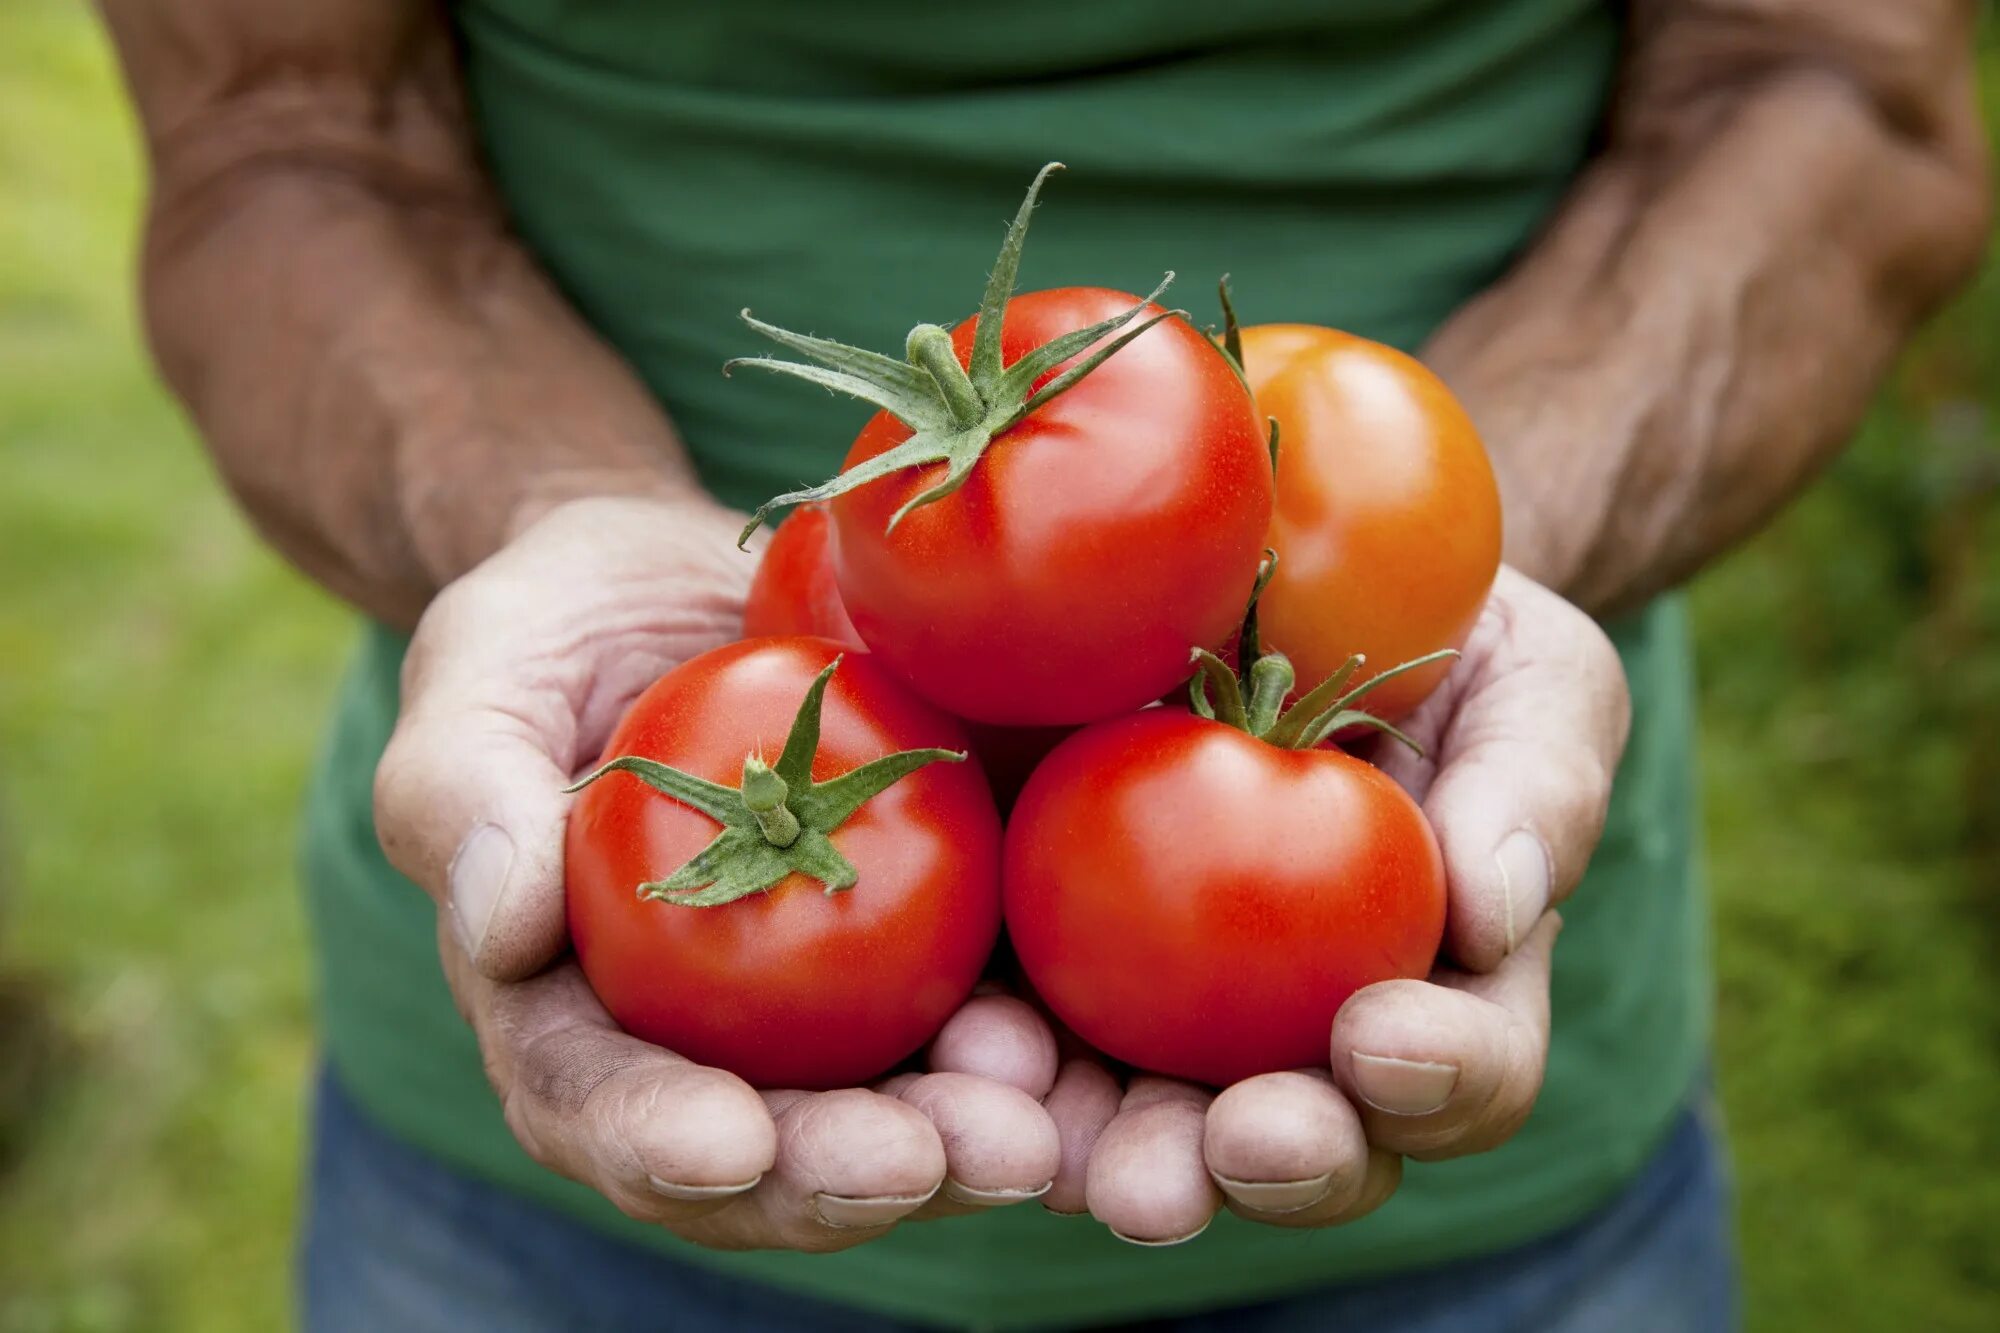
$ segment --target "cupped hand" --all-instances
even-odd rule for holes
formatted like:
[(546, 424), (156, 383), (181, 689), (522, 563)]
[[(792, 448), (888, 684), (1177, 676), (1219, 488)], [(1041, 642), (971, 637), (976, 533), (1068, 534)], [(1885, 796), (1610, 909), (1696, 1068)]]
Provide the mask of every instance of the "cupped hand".
[(1063, 1115), (1065, 1166), (1089, 1138), (1083, 1196), (1091, 1213), (1129, 1241), (1171, 1245), (1201, 1232), (1220, 1205), (1253, 1220), (1294, 1228), (1332, 1225), (1359, 1218), (1394, 1194), (1404, 1157), (1432, 1160), (1483, 1151), (1506, 1141), (1526, 1119), (1540, 1090), (1548, 1045), (1550, 957), (1561, 922), (1554, 909), (1575, 887), (1603, 829), (1612, 780), (1627, 734), (1630, 702), (1618, 656), (1594, 622), (1553, 593), (1504, 568), (1459, 664), (1404, 727), (1425, 749), (1423, 758), (1382, 739), (1370, 742), (1372, 757), (1421, 803), (1442, 847), (1449, 891), (1444, 956), (1429, 979), (1382, 982), (1358, 992), (1341, 1008), (1330, 1035), (1328, 1068), (1259, 1075), (1216, 1093), (1177, 1080), (1135, 1077), (1107, 1110), (1108, 1074), (1065, 1072), (1101, 1119)]
[(1062, 1142), (1041, 1100), (1053, 1079), (1053, 1037), (1032, 1010), (999, 996), (974, 997), (940, 1037), (932, 1073), (896, 1077), (872, 1089), (809, 1092), (753, 1088), (730, 1073), (700, 1066), (620, 1031), (566, 953), (562, 844), (569, 799), (561, 789), (593, 760), (628, 703), (663, 671), (736, 635), (752, 562), (734, 548), (743, 517), (704, 500), (604, 499), (558, 506), (435, 599), (417, 628), (404, 665), (401, 717), (376, 775), (376, 829), (391, 861), (436, 900), (441, 960), (458, 1008), (477, 1033), (486, 1069), (515, 1137), (536, 1161), (599, 1192), (626, 1213), (701, 1244), (726, 1248), (840, 1249), (884, 1234), (900, 1220), (1003, 1205), (1041, 1196), (1062, 1166)]

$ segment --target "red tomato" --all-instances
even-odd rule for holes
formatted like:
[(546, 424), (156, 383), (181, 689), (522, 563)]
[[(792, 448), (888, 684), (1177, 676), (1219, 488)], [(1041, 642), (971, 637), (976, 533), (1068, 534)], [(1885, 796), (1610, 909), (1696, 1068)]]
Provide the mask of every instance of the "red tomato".
[(866, 650), (841, 602), (831, 563), (831, 521), (823, 504), (803, 504), (794, 508), (772, 533), (749, 588), (744, 609), (744, 636), (813, 635), (831, 639), (855, 650)]
[[(796, 507), (772, 534), (748, 593), (744, 615), (744, 635), (809, 634), (831, 639), (858, 650), (865, 650), (842, 605), (831, 567), (831, 522), (824, 505), (806, 504)], [(986, 773), (1000, 810), (1006, 811), (1041, 758), (1074, 729), (1067, 727), (1003, 727), (973, 722), (966, 724), (972, 747)]]
[[(1224, 358), (1190, 324), (1171, 318), (1147, 330), (1068, 390), (999, 435), (956, 493), (912, 510), (889, 532), (891, 516), (944, 477), (943, 463), (910, 468), (840, 494), (832, 501), (836, 572), (844, 607), (870, 650), (931, 701), (964, 718), (1010, 725), (1078, 724), (1142, 707), (1186, 678), (1191, 646), (1222, 646), (1236, 623), (1266, 540), (1273, 494), (1264, 423)], [(1066, 288), (1021, 294), (1006, 306), (1001, 345), (1006, 365), (1059, 336), (1129, 310), (1138, 298), (1100, 288)], [(879, 412), (851, 446), (846, 471), (908, 439), (910, 427)], [(960, 363), (969, 366), (977, 318), (954, 328), (951, 343)]]
[(757, 510), (745, 538), (774, 506), (830, 499), (835, 535), (834, 568), (842, 602), (863, 643), (929, 700), (968, 720), (1015, 726), (1079, 724), (1144, 706), (1186, 678), (1189, 646), (1222, 647), (1252, 582), (1270, 520), (1272, 482), (1264, 423), (1229, 361), (1207, 338), (1154, 303), (1099, 287), (1072, 287), (1013, 295), (1022, 250), (1040, 189), (1061, 163), (1049, 163), (1037, 175), (1006, 234), (976, 315), (951, 330), (920, 323), (906, 337), (902, 360), (767, 324), (743, 312), (751, 327), (804, 359), (755, 356), (734, 362), (850, 394), (878, 407), (851, 447), (840, 476), (778, 497)]
[[(789, 873), (766, 891), (708, 908), (643, 898), (637, 886), (666, 878), (718, 837), (718, 820), (654, 789), (629, 772), (611, 772), (581, 791), (569, 820), (566, 868), (569, 930), (584, 973), (615, 1019), (629, 1032), (698, 1061), (732, 1070), (758, 1086), (829, 1088), (865, 1083), (921, 1047), (970, 993), (997, 937), (999, 820), (977, 765), (938, 762), (919, 769), (867, 800), (828, 836), (858, 875), (851, 888), (831, 894), (803, 874)], [(823, 638), (755, 639), (712, 650), (671, 671), (640, 696), (612, 736), (606, 755), (642, 756), (732, 789), (743, 776), (747, 756), (777, 753), (815, 676), (841, 653), (840, 646)], [(812, 781), (819, 785), (892, 752), (930, 746), (963, 750), (966, 737), (955, 722), (913, 696), (864, 654), (848, 654), (827, 685)]]
[(1263, 1072), (1327, 1065), (1332, 1018), (1351, 993), (1378, 980), (1427, 975), (1443, 935), (1446, 889), (1439, 847), (1417, 804), (1383, 773), (1335, 748), (1287, 749), (1177, 709), (1161, 708), (1084, 728), (1045, 759), (1025, 788), (1008, 825), (1003, 876), (1008, 932), (1027, 975), (1052, 1010), (1091, 1046), (1140, 1068), (1221, 1086)]
[[(1501, 507), (1493, 472), (1472, 422), (1442, 381), (1415, 359), (1384, 345), (1320, 326), (1276, 324), (1242, 329), (1244, 368), (1260, 408), (1280, 423), (1276, 501), (1268, 540), (1280, 558), (1261, 604), (1265, 638), (1294, 661), (1301, 682), (1309, 684), (1333, 673), (1354, 653), (1366, 654), (1367, 666), (1357, 679), (1437, 650), (1462, 646), (1486, 599), (1501, 559)], [(1406, 715), (1442, 680), (1450, 664), (1441, 662), (1388, 683), (1369, 697), (1368, 710), (1391, 721)]]

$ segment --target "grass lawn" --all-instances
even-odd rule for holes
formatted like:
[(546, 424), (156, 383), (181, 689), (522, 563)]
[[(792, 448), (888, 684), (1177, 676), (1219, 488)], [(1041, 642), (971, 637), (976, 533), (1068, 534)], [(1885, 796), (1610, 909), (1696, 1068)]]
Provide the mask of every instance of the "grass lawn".
[[(102, 42), (82, 7), (62, 0), (9, 0), (0, 17), (0, 966), (0, 1017), (13, 1058), (0, 1060), (0, 1330), (267, 1330), (283, 1323), (303, 1083), (312, 1044), (290, 838), (303, 775), (352, 623), (346, 613), (263, 552), (227, 503), (138, 350), (128, 289), (139, 165)], [(1720, 956), (1719, 1074), (1738, 1149), (1747, 1286), (1755, 1329), (1989, 1329), (2000, 1319), (2000, 1010), (1991, 967), (2000, 939), (2000, 540), (2000, 271), (1992, 271), (1911, 355), (1854, 451), (1808, 499), (1698, 587), (1707, 807)], [(52, 1019), (39, 1027), (11, 1008), (26, 991)]]

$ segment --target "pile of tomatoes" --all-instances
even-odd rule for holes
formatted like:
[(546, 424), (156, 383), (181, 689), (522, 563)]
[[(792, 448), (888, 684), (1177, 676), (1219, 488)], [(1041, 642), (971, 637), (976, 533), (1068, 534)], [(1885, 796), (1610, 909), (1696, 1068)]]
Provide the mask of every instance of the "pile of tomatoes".
[(806, 360), (739, 362), (847, 392), (878, 406), (834, 480), (771, 502), (794, 507), (764, 549), (745, 611), (745, 638), (676, 667), (635, 701), (572, 809), (566, 866), (571, 935), (585, 973), (616, 1019), (631, 1032), (765, 1086), (824, 1088), (868, 1082), (920, 1050), (986, 973), (1004, 930), (1024, 988), (1090, 1046), (1141, 1069), (1212, 1083), (1325, 1062), (1333, 1014), (1361, 986), (1429, 971), (1444, 931), (1445, 887), (1437, 841), (1409, 795), (1340, 742), (1395, 726), (1442, 680), (1487, 595), (1500, 559), (1499, 501), (1474, 427), (1440, 381), (1402, 352), (1324, 327), (1266, 324), (1211, 337), (1153, 301), (1094, 287), (1013, 293), (1022, 242), (1045, 168), (1011, 228), (978, 314), (950, 330), (920, 324), (900, 360), (750, 322)]

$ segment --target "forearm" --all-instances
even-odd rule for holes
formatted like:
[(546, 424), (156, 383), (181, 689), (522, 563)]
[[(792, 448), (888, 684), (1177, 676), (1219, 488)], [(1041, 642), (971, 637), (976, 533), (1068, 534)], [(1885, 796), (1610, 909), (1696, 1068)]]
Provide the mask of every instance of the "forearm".
[(225, 477), (264, 533), (307, 572), (366, 610), (397, 623), (411, 623), (435, 590), (492, 552), (512, 529), (567, 495), (692, 487), (668, 426), (622, 365), (580, 326), (520, 252), (482, 216), (392, 202), (357, 181), (319, 175), (309, 162), (288, 162), (221, 189), (210, 206), (172, 199), (156, 217), (145, 270), (148, 311), (161, 365), (196, 420)]
[(580, 494), (651, 492), (699, 494), (667, 422), (634, 376), (576, 317), (510, 236), (467, 142), (444, 30), (425, 10), (384, 58), (311, 74), (280, 62), (247, 70), (227, 94), (206, 94), (147, 65), (172, 47), (159, 28), (176, 20), (108, 4), (146, 124), (155, 174), (142, 277), (151, 340), (165, 376), (187, 406), (221, 471), (262, 531), (309, 574), (371, 613), (398, 624), (411, 624), (433, 593), (554, 502)]
[(1759, 525), (1845, 443), (1902, 340), (1975, 265), (1985, 237), (1988, 183), (1970, 69), (1969, 6), (1946, 0), (1885, 7), (1826, 0), (1782, 0), (1749, 19), (1719, 0), (1668, 0), (1641, 6), (1605, 149), (1547, 232), (1515, 270), (1441, 330), (1427, 356), (1467, 402), (1493, 453), (1508, 511), (1508, 560), (1597, 612), (1623, 609), (1679, 581)]

